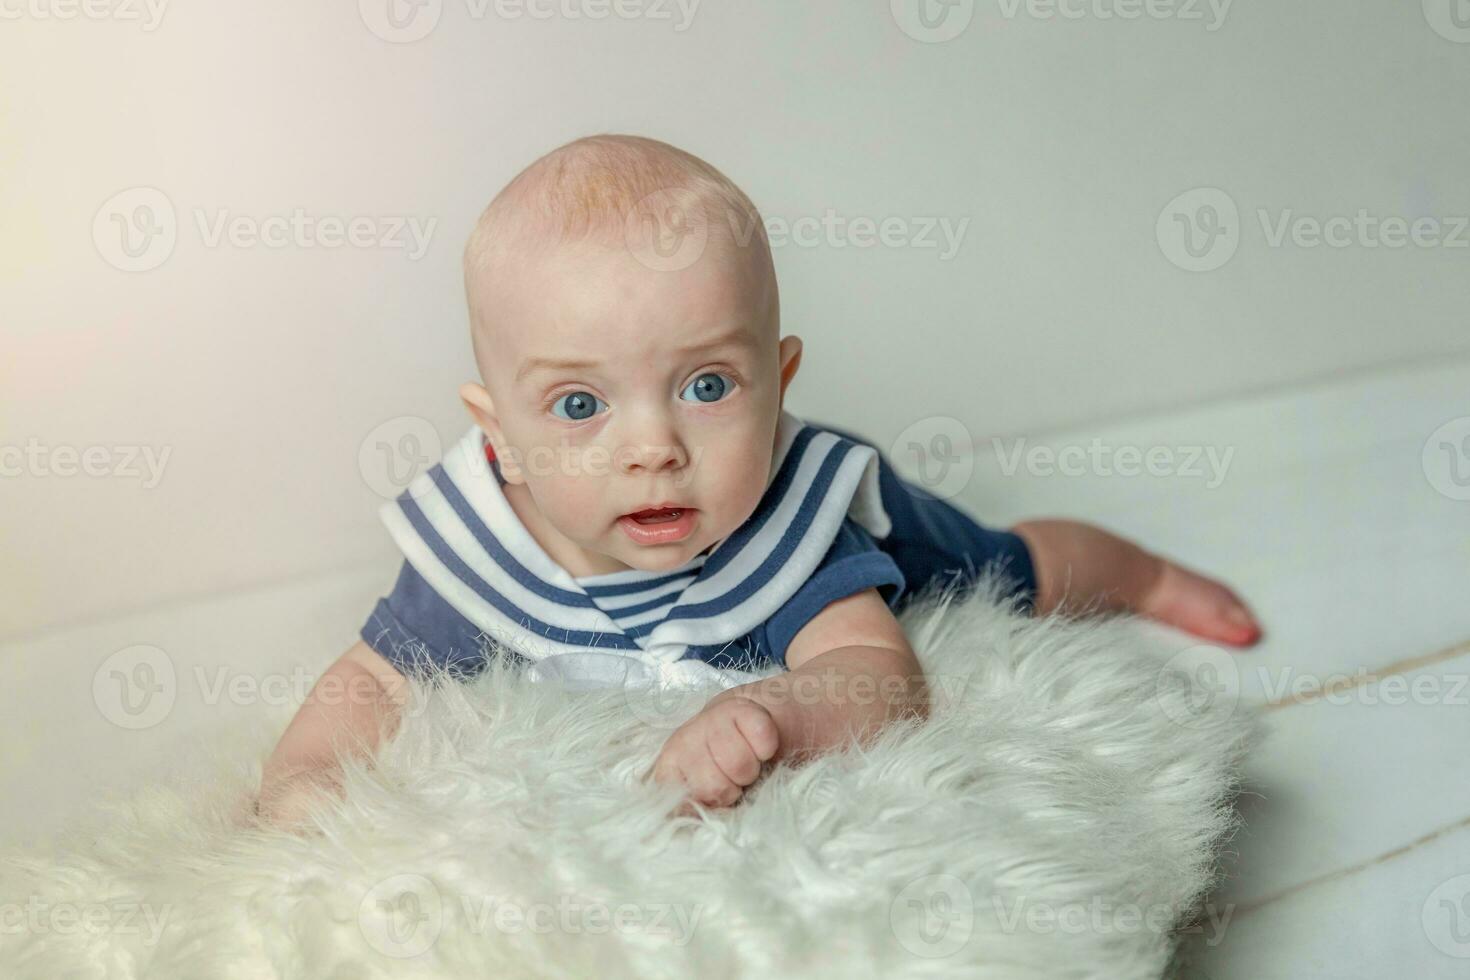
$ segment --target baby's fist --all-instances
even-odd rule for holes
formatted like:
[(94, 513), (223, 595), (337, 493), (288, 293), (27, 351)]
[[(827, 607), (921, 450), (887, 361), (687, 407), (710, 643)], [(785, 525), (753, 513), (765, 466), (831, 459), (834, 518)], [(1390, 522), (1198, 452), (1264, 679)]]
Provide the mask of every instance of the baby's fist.
[(755, 782), (760, 774), (762, 763), (774, 757), (779, 747), (779, 731), (773, 716), (763, 705), (746, 697), (736, 696), (712, 701), (697, 715), (674, 732), (666, 742), (653, 768), (653, 778), (660, 783), (681, 782), (688, 787), (690, 798), (705, 806), (716, 807), (733, 806), (741, 797), (745, 788)]

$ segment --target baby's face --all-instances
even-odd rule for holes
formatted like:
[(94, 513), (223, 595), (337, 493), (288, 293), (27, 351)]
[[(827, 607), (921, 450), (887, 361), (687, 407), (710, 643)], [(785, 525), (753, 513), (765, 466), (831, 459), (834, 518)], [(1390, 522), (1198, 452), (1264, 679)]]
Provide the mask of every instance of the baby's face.
[[(482, 307), (495, 310), (480, 366), (491, 411), (475, 413), (493, 443), (507, 482), (523, 485), (555, 537), (557, 550), (577, 549), (582, 574), (599, 574), (629, 567), (658, 572), (681, 565), (731, 533), (753, 513), (767, 485), (782, 397), (799, 359), (800, 342), (795, 337), (779, 342), (774, 277), (747, 250), (709, 251), (685, 270), (650, 269), (628, 250), (588, 244), (558, 249), (549, 257), (520, 263)], [(640, 520), (630, 515), (653, 508), (675, 508), (680, 514), (646, 515)]]

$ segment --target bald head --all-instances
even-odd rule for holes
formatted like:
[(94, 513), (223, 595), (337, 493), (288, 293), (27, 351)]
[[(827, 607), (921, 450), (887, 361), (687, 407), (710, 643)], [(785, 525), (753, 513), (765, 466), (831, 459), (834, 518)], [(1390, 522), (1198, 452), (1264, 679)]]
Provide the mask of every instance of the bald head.
[(542, 156), (514, 177), (482, 213), (464, 251), (464, 278), (476, 356), (481, 363), (497, 329), (505, 292), (560, 249), (593, 247), (634, 250), (652, 268), (680, 269), (679, 247), (688, 250), (690, 234), (697, 235), (698, 254), (690, 261), (738, 262), (737, 276), (748, 282), (768, 283), (773, 324), (776, 318), (774, 269), (760, 214), (745, 193), (709, 163), (664, 142), (637, 136), (604, 134), (577, 139)]

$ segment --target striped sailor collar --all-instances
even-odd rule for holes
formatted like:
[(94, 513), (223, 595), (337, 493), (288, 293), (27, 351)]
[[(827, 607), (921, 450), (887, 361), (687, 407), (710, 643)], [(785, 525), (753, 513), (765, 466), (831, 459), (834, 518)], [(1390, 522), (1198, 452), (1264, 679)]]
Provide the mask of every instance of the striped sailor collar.
[(745, 635), (770, 618), (811, 576), (849, 514), (878, 538), (888, 535), (889, 523), (878, 491), (876, 450), (803, 422), (782, 410), (766, 490), (751, 517), (728, 536), (678, 569), (656, 572), (631, 569), (600, 575), (575, 577), (546, 553), (516, 515), (485, 455), (483, 434), (475, 426), (435, 466), (415, 479), (399, 498), (383, 507), (382, 518), (409, 562), (450, 605), (490, 636), (534, 658), (588, 649), (615, 650), (659, 664), (680, 659), (688, 646), (726, 643)]

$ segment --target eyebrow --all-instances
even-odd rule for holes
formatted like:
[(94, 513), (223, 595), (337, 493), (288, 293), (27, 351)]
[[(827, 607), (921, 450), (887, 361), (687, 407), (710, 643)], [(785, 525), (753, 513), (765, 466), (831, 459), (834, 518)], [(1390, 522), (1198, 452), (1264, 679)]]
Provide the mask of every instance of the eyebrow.
[[(564, 371), (593, 369), (599, 365), (600, 361), (584, 358), (555, 358), (532, 355), (524, 360), (517, 371), (514, 380), (516, 384), (534, 372), (553, 370)], [(713, 338), (675, 349), (675, 353), (684, 355), (734, 346), (753, 348), (758, 345), (751, 331), (738, 327)]]
[(599, 362), (587, 359), (563, 359), (532, 356), (523, 361), (515, 376), (514, 381), (518, 383), (527, 376), (537, 371), (558, 370), (581, 370), (595, 368)]

